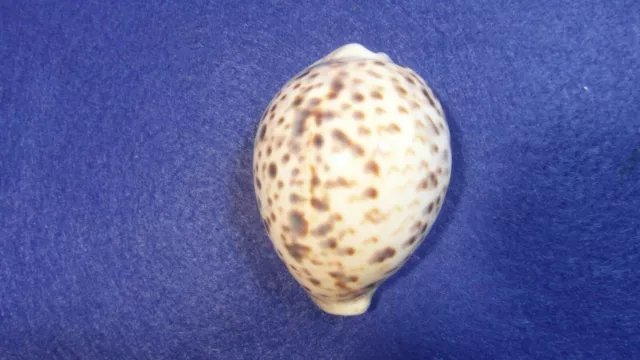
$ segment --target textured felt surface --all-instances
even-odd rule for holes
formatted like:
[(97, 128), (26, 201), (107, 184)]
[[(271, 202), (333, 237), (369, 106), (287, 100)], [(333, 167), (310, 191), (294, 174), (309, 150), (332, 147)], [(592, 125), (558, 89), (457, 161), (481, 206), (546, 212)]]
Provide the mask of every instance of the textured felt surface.
[[(303, 2), (271, 1), (61, 1), (2, 1), (0, 12), (0, 359), (625, 359), (640, 356), (640, 5), (637, 1), (471, 0), (435, 1)], [(289, 275), (271, 248), (258, 215), (252, 186), (251, 163), (253, 139), (261, 112), (281, 85), (300, 69), (346, 42), (358, 42), (418, 71), (431, 85), (446, 109), (453, 142), (453, 179), (441, 216), (424, 244), (399, 274), (382, 286), (369, 313), (360, 317), (340, 318), (319, 312)]]

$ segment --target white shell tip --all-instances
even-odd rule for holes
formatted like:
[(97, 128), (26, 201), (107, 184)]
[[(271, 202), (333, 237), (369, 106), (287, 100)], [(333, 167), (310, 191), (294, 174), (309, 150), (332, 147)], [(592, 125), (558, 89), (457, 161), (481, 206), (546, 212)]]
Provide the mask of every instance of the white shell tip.
[(383, 53), (375, 53), (371, 51), (362, 45), (358, 43), (349, 43), (336, 49), (321, 59), (322, 62), (326, 61), (342, 59), (355, 58), (378, 60), (387, 62), (391, 62), (391, 60), (387, 54)]
[(367, 312), (371, 304), (374, 290), (355, 299), (344, 301), (323, 301), (312, 297), (313, 302), (322, 310), (330, 314), (340, 316), (356, 316)]

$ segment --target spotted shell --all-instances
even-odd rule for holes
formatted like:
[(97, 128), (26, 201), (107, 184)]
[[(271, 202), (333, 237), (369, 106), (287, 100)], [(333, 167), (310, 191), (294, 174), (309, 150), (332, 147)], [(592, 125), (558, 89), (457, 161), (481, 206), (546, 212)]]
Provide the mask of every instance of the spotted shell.
[(418, 247), (438, 216), (447, 191), (451, 172), (450, 134), (442, 107), (425, 81), (411, 69), (396, 64), (385, 54), (372, 52), (358, 44), (348, 44), (317, 61), (288, 81), (273, 98), (260, 120), (255, 141), (253, 168), (257, 201), (264, 224), (275, 250), (295, 279), (322, 310), (335, 315), (356, 315), (367, 311), (373, 294), (382, 282), (398, 270)]

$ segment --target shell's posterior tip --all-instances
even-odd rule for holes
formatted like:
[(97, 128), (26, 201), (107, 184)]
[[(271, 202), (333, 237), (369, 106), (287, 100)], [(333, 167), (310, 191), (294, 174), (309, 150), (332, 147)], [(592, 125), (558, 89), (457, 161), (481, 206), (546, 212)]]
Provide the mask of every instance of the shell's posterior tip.
[(355, 316), (363, 314), (368, 310), (371, 304), (373, 293), (369, 293), (352, 300), (342, 301), (323, 301), (313, 298), (314, 303), (323, 311), (330, 314), (340, 316)]

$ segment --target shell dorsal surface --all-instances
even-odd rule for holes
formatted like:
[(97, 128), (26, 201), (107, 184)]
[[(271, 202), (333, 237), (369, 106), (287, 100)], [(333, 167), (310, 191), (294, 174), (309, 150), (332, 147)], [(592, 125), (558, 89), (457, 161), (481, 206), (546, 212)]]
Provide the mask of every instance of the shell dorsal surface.
[(372, 52), (357, 44), (349, 44), (320, 59), (287, 82), (270, 102), (259, 124), (254, 149), (254, 180), (259, 209), (273, 246), (293, 276), (322, 309), (332, 314), (353, 315), (366, 311), (373, 293), (382, 282), (400, 268), (419, 245), (436, 220), (445, 197), (451, 175), (451, 157), (449, 129), (440, 103), (424, 80), (411, 69), (396, 64), (385, 54)]

